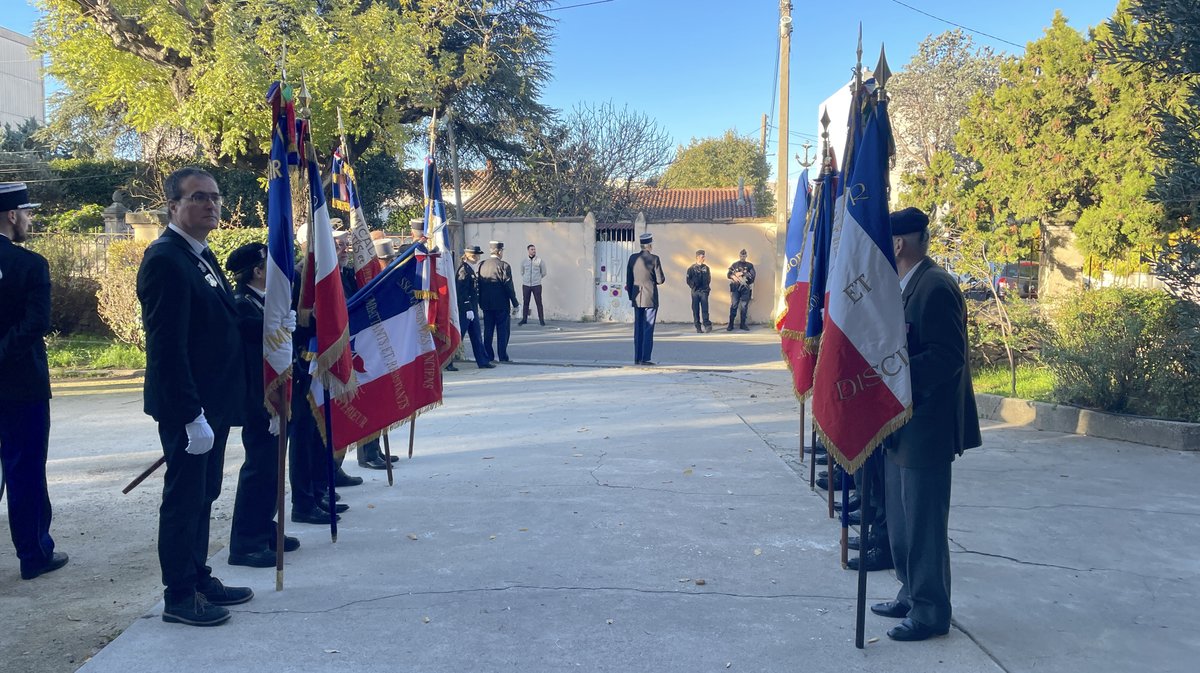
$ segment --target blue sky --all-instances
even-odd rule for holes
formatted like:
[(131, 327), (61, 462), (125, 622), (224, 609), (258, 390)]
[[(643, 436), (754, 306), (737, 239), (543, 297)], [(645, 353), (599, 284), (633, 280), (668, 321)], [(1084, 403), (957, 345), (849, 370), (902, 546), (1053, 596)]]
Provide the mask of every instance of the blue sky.
[[(554, 78), (545, 91), (546, 103), (566, 110), (581, 102), (595, 103), (610, 101), (646, 113), (669, 131), (676, 143), (686, 143), (690, 138), (718, 136), (731, 128), (757, 139), (764, 112), (775, 118), (778, 6), (777, 0), (616, 0), (575, 7), (597, 0), (558, 0), (549, 15), (557, 21), (552, 57)], [(995, 36), (973, 33), (976, 43), (1009, 53), (1019, 53), (1027, 42), (1039, 38), (1059, 8), (1077, 30), (1085, 30), (1110, 16), (1117, 0), (1014, 0), (967, 2), (960, 0), (862, 0), (846, 2), (794, 1), (792, 38), (789, 155), (797, 152), (806, 135), (815, 135), (818, 105), (850, 78), (859, 21), (863, 24), (864, 63), (874, 65), (883, 42), (893, 71), (901, 70), (926, 36), (954, 28), (931, 15)], [(39, 12), (26, 0), (0, 0), (5, 8), (0, 25), (28, 35)], [(773, 155), (776, 132), (771, 130), (769, 150)]]

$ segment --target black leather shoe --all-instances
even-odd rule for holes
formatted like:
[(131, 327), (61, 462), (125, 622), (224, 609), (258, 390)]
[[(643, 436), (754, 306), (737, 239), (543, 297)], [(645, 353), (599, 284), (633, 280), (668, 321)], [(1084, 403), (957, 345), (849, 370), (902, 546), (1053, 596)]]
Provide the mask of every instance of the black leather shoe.
[(527, 320), (523, 319), (517, 323), (519, 327), (520, 326), (527, 324)]
[(858, 511), (851, 511), (847, 516), (847, 525), (854, 526), (861, 526), (861, 513)]
[(259, 568), (274, 567), (276, 564), (276, 556), (274, 552), (266, 550), (262, 550), (241, 554), (230, 553), (228, 559), (228, 565), (254, 567)]
[(386, 469), (387, 465), (381, 456), (374, 456), (366, 460), (359, 460), (358, 464), (362, 467), (369, 469), (374, 469), (379, 470)]
[(507, 363), (512, 363), (513, 361), (509, 358), (502, 358), (498, 361), (500, 362)]
[[(291, 521), (297, 523), (302, 523), (320, 525), (328, 525), (330, 522), (330, 515), (328, 511), (318, 507), (305, 511), (301, 511), (293, 510), (291, 514)], [(337, 518), (340, 522), (340, 514)]]
[(695, 328), (697, 333), (703, 333), (703, 328), (702, 330), (701, 326), (697, 325)]
[(706, 326), (705, 324), (705, 332), (711, 332), (712, 330), (712, 326), (711, 324), (707, 324)]
[(740, 328), (743, 331), (750, 331), (750, 328), (746, 325), (741, 325)]
[(497, 366), (493, 364), (489, 363), (485, 363), (477, 365), (479, 369), (487, 369), (494, 368)]
[(364, 482), (363, 478), (356, 476), (351, 476), (347, 474), (340, 468), (338, 468), (335, 479), (335, 483), (337, 487), (350, 487), (360, 485)]
[[(339, 514), (349, 510), (349, 505), (340, 503), (335, 503), (336, 511)], [(328, 512), (330, 509), (328, 499), (326, 498), (318, 502), (319, 507)]]
[(213, 605), (206, 600), (202, 594), (196, 593), (189, 597), (179, 601), (166, 601), (162, 616), (162, 621), (170, 623), (178, 623), (196, 626), (214, 626), (222, 624), (228, 621), (231, 615), (227, 609)]
[(949, 629), (941, 630), (937, 630), (914, 621), (906, 617), (901, 623), (887, 632), (887, 636), (893, 640), (906, 642), (921, 641), (934, 637), (947, 635)]
[[(859, 510), (861, 505), (861, 499), (852, 495), (849, 501), (849, 511), (854, 512)], [(840, 499), (835, 501), (834, 506), (835, 511), (841, 512), (842, 504)]]
[(540, 326), (545, 326), (546, 324), (544, 320), (539, 319), (539, 322)]
[(897, 601), (887, 601), (889, 602), (878, 603), (871, 606), (871, 612), (884, 617), (900, 619), (907, 617), (911, 607)]
[(861, 544), (861, 538), (858, 536), (849, 536), (847, 540), (847, 549), (856, 551), (860, 550)]
[(398, 455), (391, 455), (390, 459), (392, 463), (396, 463), (399, 462), (400, 458)]
[(648, 360), (643, 360), (640, 364), (644, 366), (656, 366), (656, 363), (653, 362)]
[[(866, 560), (866, 570), (870, 572), (882, 570), (887, 570), (895, 567), (889, 552), (886, 552), (879, 548), (871, 548), (865, 552)], [(849, 558), (847, 566), (850, 570), (858, 571), (861, 553), (859, 557)]]
[(820, 453), (816, 455), (815, 461), (816, 465), (828, 465), (828, 453)]
[(456, 367), (451, 363), (452, 364), (448, 364), (445, 368), (446, 371), (458, 371), (458, 368)]
[(243, 604), (251, 600), (255, 593), (248, 587), (237, 587), (225, 586), (219, 579), (210, 576), (207, 581), (197, 587), (197, 592), (209, 603), (216, 606), (227, 606)]
[[(285, 553), (295, 551), (300, 547), (300, 543), (299, 539), (294, 537), (285, 535), (284, 540), (284, 549)], [(276, 549), (276, 545), (275, 536), (273, 535), (269, 539), (268, 548), (273, 554)]]
[(731, 324), (727, 326), (727, 330), (725, 330), (731, 332), (734, 330), (734, 326)]
[(59, 552), (52, 552), (51, 557), (41, 564), (34, 566), (21, 565), (21, 577), (25, 580), (30, 580), (47, 573), (52, 572), (65, 566), (68, 562), (69, 558), (67, 554)]

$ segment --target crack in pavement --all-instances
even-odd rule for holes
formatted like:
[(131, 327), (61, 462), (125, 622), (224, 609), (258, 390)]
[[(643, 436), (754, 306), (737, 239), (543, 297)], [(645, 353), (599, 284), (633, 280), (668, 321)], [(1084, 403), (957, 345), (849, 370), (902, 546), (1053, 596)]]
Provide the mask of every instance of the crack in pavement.
[(397, 598), (425, 596), (450, 596), (487, 593), (499, 593), (517, 590), (567, 592), (619, 592), (637, 594), (678, 596), (685, 597), (717, 597), (762, 600), (794, 599), (856, 602), (856, 596), (841, 596), (821, 594), (748, 594), (732, 592), (708, 591), (689, 591), (612, 586), (552, 586), (513, 584), (508, 586), (461, 589), (404, 592), (351, 601), (321, 609), (309, 610), (286, 609), (278, 610), (236, 610), (240, 613), (264, 615), (309, 614), (321, 614), (334, 612), (357, 605), (363, 605)]

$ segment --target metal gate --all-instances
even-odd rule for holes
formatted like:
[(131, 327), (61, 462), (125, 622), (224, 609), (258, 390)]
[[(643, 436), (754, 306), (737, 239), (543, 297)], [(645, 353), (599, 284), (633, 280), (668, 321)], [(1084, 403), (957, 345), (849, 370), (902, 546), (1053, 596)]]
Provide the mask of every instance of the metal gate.
[(597, 321), (633, 323), (633, 309), (624, 288), (626, 280), (626, 270), (629, 258), (638, 248), (634, 238), (633, 228), (627, 224), (623, 227), (618, 226), (609, 228), (597, 227), (595, 247), (595, 313)]

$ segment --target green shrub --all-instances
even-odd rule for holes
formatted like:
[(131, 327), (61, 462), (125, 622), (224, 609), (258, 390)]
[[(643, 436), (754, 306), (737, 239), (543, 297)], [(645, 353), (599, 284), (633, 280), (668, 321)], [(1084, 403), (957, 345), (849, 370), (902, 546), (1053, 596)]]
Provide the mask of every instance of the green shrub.
[(67, 336), (52, 334), (47, 340), (47, 351), (49, 366), (53, 369), (141, 369), (145, 367), (145, 354), (134, 346), (121, 343), (110, 338), (93, 335)]
[(103, 326), (98, 317), (97, 292), (99, 286), (93, 275), (94, 267), (91, 256), (94, 245), (94, 236), (55, 233), (33, 236), (27, 245), (47, 260), (51, 283), (51, 332), (70, 334), (81, 330), (86, 331), (104, 330)]
[(101, 278), (98, 298), (100, 315), (116, 337), (122, 341), (144, 351), (145, 345), (145, 336), (141, 318), (141, 309), (136, 293), (136, 282), (138, 269), (149, 241), (131, 240), (114, 241), (107, 250), (107, 271)]
[[(209, 233), (206, 242), (213, 253), (222, 266), (222, 272), (229, 255), (237, 248), (248, 243), (257, 242), (267, 244), (267, 228), (220, 228)], [(232, 276), (226, 272), (227, 276), (232, 283)]]
[(104, 227), (103, 211), (105, 207), (98, 204), (87, 204), (79, 208), (37, 218), (44, 231), (69, 233), (102, 232)]
[(1058, 401), (1107, 411), (1181, 420), (1200, 421), (1200, 345), (1200, 307), (1156, 290), (1109, 288), (1074, 294), (1052, 312), (1053, 337), (1043, 347), (1043, 360), (1055, 374), (1055, 396)]
[(979, 300), (967, 299), (966, 303), (969, 355), (971, 367), (978, 370), (1009, 366), (1005, 343), (1012, 347), (1017, 366), (1032, 365), (1038, 362), (1042, 343), (1046, 336), (1046, 326), (1037, 303), (1018, 300), (1004, 303), (1003, 307), (1012, 326), (1012, 337), (1006, 337), (1003, 327), (1004, 317), (994, 299)]

